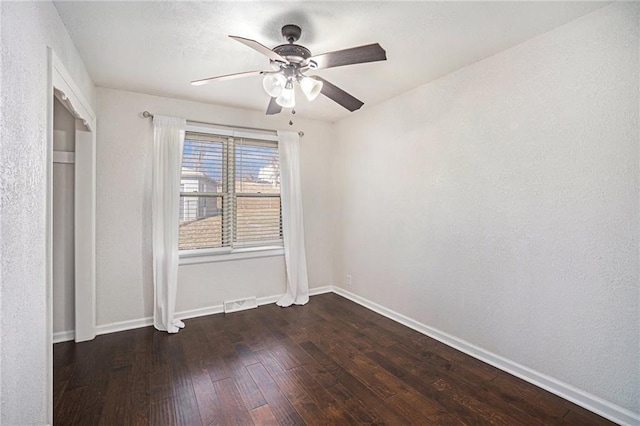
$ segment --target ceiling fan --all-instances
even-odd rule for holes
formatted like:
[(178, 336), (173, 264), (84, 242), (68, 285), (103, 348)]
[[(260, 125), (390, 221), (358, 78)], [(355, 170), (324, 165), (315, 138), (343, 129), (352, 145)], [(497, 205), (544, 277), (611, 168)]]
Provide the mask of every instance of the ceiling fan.
[(386, 60), (386, 51), (377, 43), (312, 56), (310, 50), (303, 46), (294, 43), (301, 37), (302, 29), (296, 25), (290, 24), (282, 27), (281, 33), (287, 43), (270, 49), (254, 40), (230, 35), (229, 37), (253, 49), (269, 58), (272, 70), (264, 71), (251, 71), (218, 76), (192, 81), (191, 85), (200, 85), (215, 81), (219, 81), (251, 76), (264, 75), (263, 82), (263, 88), (271, 98), (266, 111), (267, 116), (280, 113), (283, 107), (288, 108), (295, 108), (295, 99), (294, 84), (298, 83), (303, 92), (309, 101), (314, 100), (320, 93), (352, 112), (362, 107), (363, 102), (326, 80), (318, 76), (305, 76), (306, 71), (323, 69), (354, 64)]

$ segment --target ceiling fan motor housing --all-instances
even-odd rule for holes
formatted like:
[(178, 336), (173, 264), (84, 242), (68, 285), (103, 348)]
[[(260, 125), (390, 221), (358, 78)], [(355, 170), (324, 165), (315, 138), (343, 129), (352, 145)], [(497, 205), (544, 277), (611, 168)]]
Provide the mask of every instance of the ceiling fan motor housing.
[(310, 50), (303, 46), (294, 43), (300, 38), (302, 31), (299, 26), (293, 24), (289, 24), (282, 27), (281, 33), (287, 44), (280, 45), (272, 49), (274, 52), (283, 57), (291, 64), (303, 67), (308, 64), (308, 59), (312, 56)]
[(291, 63), (297, 64), (302, 66), (306, 65), (307, 60), (312, 56), (310, 50), (303, 46), (295, 44), (284, 44), (274, 48), (273, 51), (286, 59)]

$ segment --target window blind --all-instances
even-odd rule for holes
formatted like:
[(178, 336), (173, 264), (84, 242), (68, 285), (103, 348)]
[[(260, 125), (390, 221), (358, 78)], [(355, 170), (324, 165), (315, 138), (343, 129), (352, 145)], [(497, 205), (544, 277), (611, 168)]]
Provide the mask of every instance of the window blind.
[(261, 245), (280, 242), (282, 233), (280, 203), (280, 183), (279, 162), (277, 144), (270, 142), (246, 139), (240, 139), (235, 144), (235, 196), (236, 208), (234, 242), (238, 245)]
[(184, 145), (181, 184), (179, 242), (179, 250), (214, 249), (226, 249), (272, 245), (282, 245), (279, 162), (277, 143), (272, 141), (187, 132)]

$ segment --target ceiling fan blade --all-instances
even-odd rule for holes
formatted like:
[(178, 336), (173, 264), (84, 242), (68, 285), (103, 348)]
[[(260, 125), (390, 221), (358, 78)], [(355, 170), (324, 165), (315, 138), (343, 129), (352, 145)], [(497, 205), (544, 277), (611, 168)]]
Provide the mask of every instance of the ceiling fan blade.
[(280, 61), (278, 62), (289, 63), (286, 59), (265, 46), (254, 40), (244, 38), (236, 36), (229, 35), (229, 37), (253, 49), (266, 56), (270, 59), (274, 61)]
[(364, 103), (348, 93), (324, 79), (318, 76), (312, 76), (311, 78), (324, 82), (321, 91), (322, 94), (331, 99), (345, 108), (352, 112), (362, 107)]
[(322, 54), (313, 57), (309, 59), (317, 64), (317, 69), (323, 69), (347, 65), (386, 60), (386, 51), (377, 43), (361, 46)]
[(271, 98), (266, 111), (266, 115), (274, 115), (280, 113), (282, 110), (282, 106), (276, 103), (276, 97), (271, 97)]
[(215, 80), (220, 81), (228, 80), (245, 77), (261, 75), (263, 73), (269, 71), (251, 71), (247, 72), (237, 73), (232, 74), (217, 76), (199, 80), (191, 81), (190, 85), (201, 85), (206, 84)]

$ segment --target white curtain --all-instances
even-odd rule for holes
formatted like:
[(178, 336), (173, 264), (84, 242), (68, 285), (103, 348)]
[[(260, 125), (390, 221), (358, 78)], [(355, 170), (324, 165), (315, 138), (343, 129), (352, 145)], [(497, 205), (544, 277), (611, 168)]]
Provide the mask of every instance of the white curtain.
[(299, 136), (297, 132), (287, 131), (278, 131), (282, 214), (284, 247), (287, 279), (287, 289), (285, 294), (277, 301), (277, 305), (284, 307), (294, 304), (303, 305), (309, 301), (308, 279), (305, 248), (302, 199), (300, 176), (299, 145)]
[(185, 326), (182, 321), (174, 319), (175, 304), (177, 288), (179, 207), (182, 154), (186, 123), (185, 119), (155, 115), (153, 120), (154, 130), (153, 153), (152, 209), (154, 301), (154, 328), (171, 333), (176, 333)]

